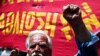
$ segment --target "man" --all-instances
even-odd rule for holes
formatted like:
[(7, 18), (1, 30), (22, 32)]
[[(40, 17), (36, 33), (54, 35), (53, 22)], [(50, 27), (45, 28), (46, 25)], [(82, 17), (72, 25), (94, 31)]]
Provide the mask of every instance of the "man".
[(51, 56), (52, 55), (51, 52), (51, 39), (50, 38), (44, 31), (40, 30), (37, 30), (30, 32), (26, 40), (26, 46), (28, 50), (27, 55), (28, 56)]
[(10, 56), (11, 52), (12, 49), (8, 48), (0, 48), (0, 56)]
[(3, 47), (5, 48), (0, 48), (0, 56), (25, 56), (27, 54), (25, 52), (19, 51), (16, 49), (8, 47), (10, 48), (6, 47)]
[(98, 56), (95, 44), (99, 39), (98, 37), (90, 33), (85, 26), (85, 25), (82, 20), (80, 8), (76, 5), (72, 4), (66, 6), (64, 6), (63, 11), (63, 16), (68, 22), (72, 28), (74, 32), (77, 45), (79, 50), (77, 54), (74, 56)]

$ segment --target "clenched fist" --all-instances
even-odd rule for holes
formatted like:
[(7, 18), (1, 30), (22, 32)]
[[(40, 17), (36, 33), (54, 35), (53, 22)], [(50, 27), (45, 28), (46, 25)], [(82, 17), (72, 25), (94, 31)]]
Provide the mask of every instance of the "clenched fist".
[(70, 5), (64, 6), (63, 9), (63, 17), (68, 21), (72, 20), (77, 18), (80, 19), (81, 15), (80, 9), (77, 5), (71, 4)]
[(74, 31), (75, 37), (75, 38), (81, 42), (85, 42), (90, 40), (90, 37), (91, 35), (87, 29), (83, 21), (81, 16), (81, 12), (79, 6), (73, 4), (69, 4), (69, 5), (63, 7), (63, 17), (67, 20), (65, 21), (69, 21), (68, 22)]

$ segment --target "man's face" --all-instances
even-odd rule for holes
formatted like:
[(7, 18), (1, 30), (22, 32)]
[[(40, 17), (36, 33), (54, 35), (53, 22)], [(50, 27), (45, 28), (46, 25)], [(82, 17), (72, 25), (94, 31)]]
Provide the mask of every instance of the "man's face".
[(49, 48), (48, 41), (46, 37), (47, 36), (45, 36), (41, 34), (36, 35), (38, 34), (34, 35), (33, 35), (30, 40), (29, 42), (29, 46), (28, 55), (31, 56), (47, 56), (47, 53), (45, 53), (49, 51), (47, 49)]

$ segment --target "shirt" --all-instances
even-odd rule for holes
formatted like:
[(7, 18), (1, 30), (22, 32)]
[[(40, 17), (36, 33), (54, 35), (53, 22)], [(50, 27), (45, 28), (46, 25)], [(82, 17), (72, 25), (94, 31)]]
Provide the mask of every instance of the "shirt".
[(99, 41), (99, 38), (96, 36), (92, 34), (91, 35), (91, 40), (86, 42), (81, 43), (81, 42), (76, 39), (76, 42), (79, 50), (78, 51), (76, 55), (74, 56), (98, 56), (98, 53), (96, 47), (96, 42)]

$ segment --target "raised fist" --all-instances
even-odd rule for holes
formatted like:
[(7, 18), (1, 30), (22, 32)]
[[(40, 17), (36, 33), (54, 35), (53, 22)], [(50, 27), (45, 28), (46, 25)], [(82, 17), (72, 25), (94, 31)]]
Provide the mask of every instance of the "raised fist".
[(75, 38), (81, 42), (85, 42), (90, 40), (91, 35), (87, 29), (82, 19), (81, 14), (80, 8), (76, 5), (72, 4), (68, 5), (63, 7), (63, 16), (68, 22), (74, 31), (75, 37)]
[(63, 17), (68, 21), (78, 18), (79, 20), (81, 18), (81, 14), (80, 9), (77, 5), (72, 4), (68, 4), (68, 5), (63, 7)]

